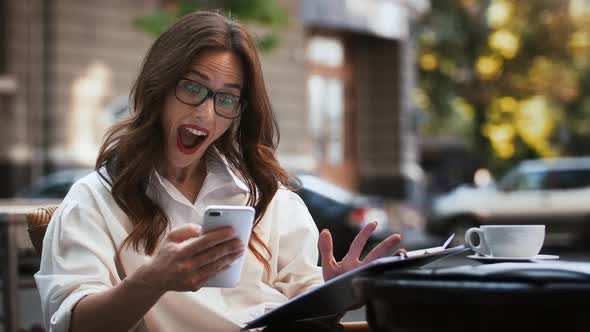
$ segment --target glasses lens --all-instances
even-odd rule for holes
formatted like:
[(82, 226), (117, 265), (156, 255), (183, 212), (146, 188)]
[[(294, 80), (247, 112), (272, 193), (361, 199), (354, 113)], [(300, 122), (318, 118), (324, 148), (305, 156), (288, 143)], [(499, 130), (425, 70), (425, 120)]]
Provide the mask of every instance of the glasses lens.
[(230, 94), (218, 93), (215, 100), (215, 105), (217, 112), (221, 113), (221, 115), (232, 118), (237, 116), (239, 114), (240, 98), (236, 96)]
[(176, 91), (177, 98), (184, 103), (191, 105), (198, 105), (207, 97), (208, 93), (208, 89), (205, 87), (195, 82), (188, 80), (183, 79), (179, 81)]

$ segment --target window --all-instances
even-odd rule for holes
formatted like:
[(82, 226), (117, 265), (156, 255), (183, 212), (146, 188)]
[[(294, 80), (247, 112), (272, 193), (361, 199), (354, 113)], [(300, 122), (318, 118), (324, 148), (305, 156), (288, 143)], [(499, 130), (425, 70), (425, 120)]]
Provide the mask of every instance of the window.
[(343, 42), (336, 36), (329, 36), (317, 35), (310, 38), (307, 49), (307, 58), (311, 68), (311, 72), (307, 80), (307, 88), (309, 116), (308, 120), (312, 141), (312, 151), (314, 158), (322, 163), (335, 166), (342, 164), (345, 158), (345, 135), (344, 131), (345, 125), (345, 90), (344, 73), (345, 59)]
[(313, 146), (313, 156), (319, 160), (323, 160), (331, 164), (338, 164), (343, 161), (344, 147), (343, 137), (344, 113), (344, 108), (343, 99), (344, 89), (342, 81), (338, 79), (323, 77), (319, 75), (312, 75), (308, 80), (309, 112), (309, 126), (311, 131)]
[(344, 33), (323, 29), (311, 28), (306, 43), (306, 62), (307, 76), (306, 80), (307, 114), (307, 132), (310, 137), (310, 144), (308, 148), (317, 166), (314, 171), (321, 177), (329, 180), (346, 188), (356, 189), (358, 184), (358, 161), (356, 153), (357, 137), (356, 110), (356, 87), (353, 83), (355, 70), (351, 43), (353, 36)]
[(515, 172), (508, 175), (502, 182), (500, 186), (503, 190), (508, 191), (519, 190), (517, 191), (534, 190), (539, 190), (543, 181), (545, 174), (544, 172), (533, 172), (519, 173)]
[(552, 171), (548, 172), (543, 184), (543, 189), (556, 190), (578, 189), (590, 186), (590, 170), (561, 170), (557, 171)]
[(314, 36), (309, 42), (307, 54), (308, 59), (313, 63), (331, 67), (338, 67), (344, 65), (344, 49), (342, 44), (339, 39), (320, 36)]
[[(333, 218), (343, 214), (348, 210), (346, 206), (327, 197), (323, 195), (307, 189), (303, 188), (297, 192), (305, 203), (311, 214), (315, 216), (322, 216), (322, 218)], [(341, 221), (345, 223), (345, 220)], [(316, 220), (317, 223), (319, 220)]]
[(72, 183), (58, 183), (44, 188), (39, 192), (37, 197), (44, 198), (64, 198), (68, 192), (72, 185)]

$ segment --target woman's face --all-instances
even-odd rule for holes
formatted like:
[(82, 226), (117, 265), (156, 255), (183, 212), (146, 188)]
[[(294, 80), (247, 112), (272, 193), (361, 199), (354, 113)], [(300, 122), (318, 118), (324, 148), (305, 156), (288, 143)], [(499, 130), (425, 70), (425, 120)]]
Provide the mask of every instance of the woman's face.
[[(240, 96), (243, 79), (241, 62), (235, 54), (228, 51), (209, 50), (200, 54), (193, 63), (190, 69), (184, 76), (185, 80), (180, 81), (176, 89), (170, 92), (166, 98), (163, 109), (162, 120), (165, 142), (165, 153), (168, 171), (178, 172), (185, 169), (191, 173), (195, 169), (208, 147), (224, 133), (230, 126), (233, 120), (216, 114), (213, 97), (209, 96), (198, 106), (187, 105), (187, 98), (190, 104), (190, 96), (195, 96), (199, 93), (206, 93), (203, 87), (215, 93), (224, 93), (228, 96)], [(217, 103), (218, 112), (222, 112), (223, 103), (232, 103), (231, 99), (220, 97)]]

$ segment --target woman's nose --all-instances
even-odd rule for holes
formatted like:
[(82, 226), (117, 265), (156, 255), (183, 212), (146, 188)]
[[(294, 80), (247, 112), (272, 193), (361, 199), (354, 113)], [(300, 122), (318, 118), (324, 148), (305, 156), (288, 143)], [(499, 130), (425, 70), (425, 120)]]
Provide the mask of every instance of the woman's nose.
[(203, 102), (203, 103), (195, 107), (193, 111), (194, 116), (197, 117), (210, 116), (214, 116), (215, 112), (214, 105), (214, 100), (213, 96), (208, 96)]

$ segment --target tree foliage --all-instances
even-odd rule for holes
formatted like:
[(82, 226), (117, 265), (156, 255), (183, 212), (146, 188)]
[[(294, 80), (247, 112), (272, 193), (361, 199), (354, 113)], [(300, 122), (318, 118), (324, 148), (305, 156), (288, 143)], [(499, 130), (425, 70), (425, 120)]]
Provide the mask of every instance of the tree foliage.
[(261, 25), (270, 28), (269, 32), (263, 35), (257, 37), (257, 46), (259, 50), (264, 51), (270, 50), (278, 46), (280, 42), (280, 31), (288, 25), (288, 14), (286, 10), (279, 6), (275, 0), (178, 0), (172, 8), (168, 8), (162, 9), (150, 15), (138, 17), (133, 21), (133, 25), (137, 28), (154, 37), (158, 36), (168, 28), (177, 18), (197, 10), (220, 10), (236, 17), (242, 22)]
[(584, 143), (590, 136), (590, 23), (590, 4), (584, 0), (541, 0), (529, 1), (507, 0), (478, 1), (472, 0), (437, 0), (431, 2), (431, 11), (421, 24), (419, 35), (419, 53), (420, 83), (416, 93), (416, 101), (426, 115), (421, 127), (422, 134), (429, 136), (452, 135), (465, 137), (470, 143), (479, 163), (499, 169), (525, 158), (590, 154), (590, 146)]

